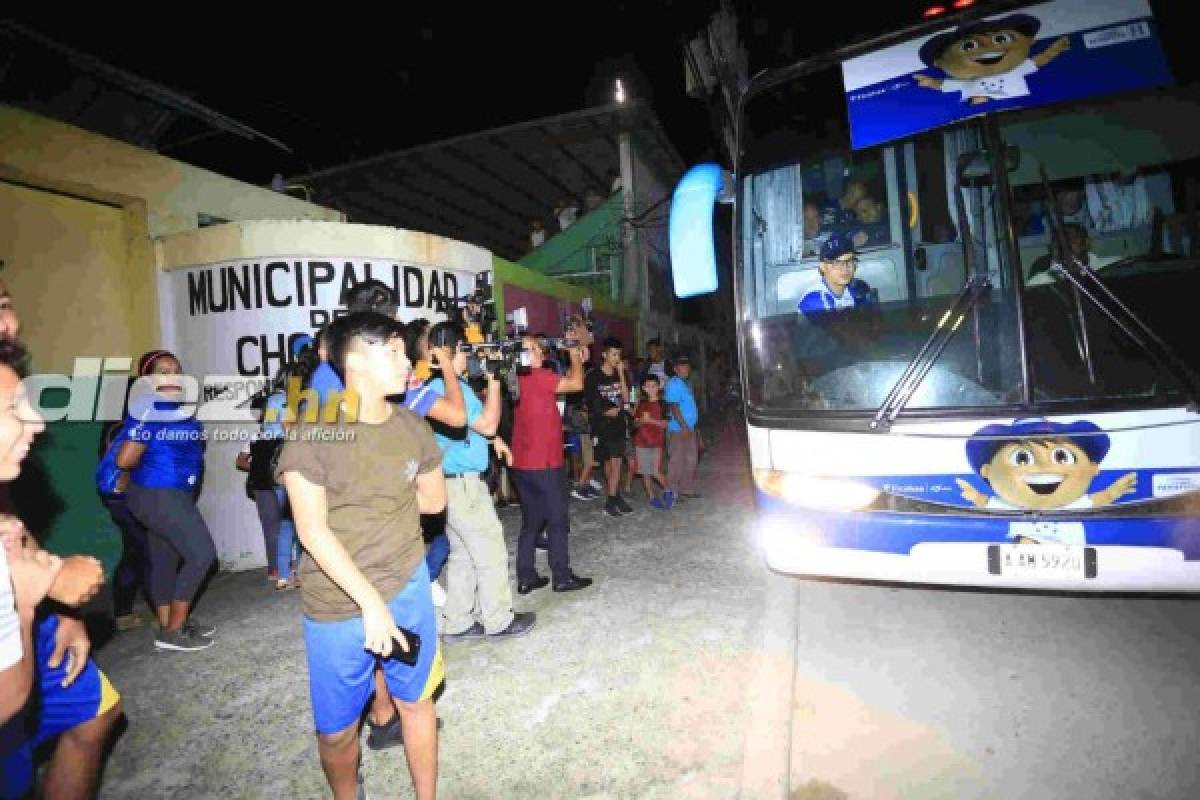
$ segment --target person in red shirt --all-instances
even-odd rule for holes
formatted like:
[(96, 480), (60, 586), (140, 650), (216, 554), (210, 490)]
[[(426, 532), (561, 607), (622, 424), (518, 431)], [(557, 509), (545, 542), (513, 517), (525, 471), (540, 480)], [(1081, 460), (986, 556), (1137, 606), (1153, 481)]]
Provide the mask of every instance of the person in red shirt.
[(657, 375), (649, 372), (642, 381), (642, 396), (634, 412), (634, 443), (638, 473), (641, 477), (651, 507), (660, 510), (667, 510), (673, 505), (671, 496), (665, 494), (667, 483), (662, 470), (662, 459), (667, 423), (664, 407), (660, 399), (661, 387)]
[(573, 574), (569, 563), (566, 477), (563, 468), (563, 438), (562, 421), (555, 395), (582, 391), (584, 382), (582, 364), (585, 349), (591, 342), (591, 335), (584, 326), (574, 325), (565, 335), (581, 343), (579, 347), (569, 349), (570, 366), (565, 377), (543, 367), (547, 352), (537, 336), (522, 337), (522, 346), (529, 355), (529, 373), (518, 375), (519, 399), (515, 407), (511, 471), (520, 499), (522, 522), (517, 551), (518, 594), (524, 595), (551, 582), (537, 573), (535, 560), (537, 535), (544, 523), (547, 529), (548, 551), (554, 591), (571, 591), (586, 588), (593, 581)]

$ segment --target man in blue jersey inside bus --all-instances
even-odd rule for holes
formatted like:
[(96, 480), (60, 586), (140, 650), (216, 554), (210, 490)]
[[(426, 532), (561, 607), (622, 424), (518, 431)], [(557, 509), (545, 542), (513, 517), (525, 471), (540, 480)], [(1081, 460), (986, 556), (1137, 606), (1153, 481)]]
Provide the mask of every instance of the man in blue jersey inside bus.
[(827, 312), (863, 307), (875, 303), (871, 287), (864, 281), (855, 277), (857, 266), (857, 254), (850, 235), (836, 231), (821, 245), (818, 268), (822, 279), (820, 285), (803, 295), (797, 308), (807, 319), (812, 320)]

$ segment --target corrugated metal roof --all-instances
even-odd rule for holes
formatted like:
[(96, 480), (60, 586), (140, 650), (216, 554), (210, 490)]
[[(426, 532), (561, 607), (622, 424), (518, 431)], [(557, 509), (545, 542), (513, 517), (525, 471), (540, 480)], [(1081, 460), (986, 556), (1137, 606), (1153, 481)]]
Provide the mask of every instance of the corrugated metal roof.
[(605, 197), (611, 190), (609, 175), (619, 173), (618, 134), (629, 130), (641, 160), (669, 186), (683, 171), (684, 163), (649, 107), (640, 103), (597, 107), (524, 122), (413, 147), (290, 178), (289, 183), (301, 183), (312, 189), (314, 201), (343, 210), (351, 220), (419, 229), (482, 245), (503, 257), (514, 260), (526, 252), (531, 220), (540, 218), (550, 226), (551, 210), (563, 199), (579, 201), (592, 187)]

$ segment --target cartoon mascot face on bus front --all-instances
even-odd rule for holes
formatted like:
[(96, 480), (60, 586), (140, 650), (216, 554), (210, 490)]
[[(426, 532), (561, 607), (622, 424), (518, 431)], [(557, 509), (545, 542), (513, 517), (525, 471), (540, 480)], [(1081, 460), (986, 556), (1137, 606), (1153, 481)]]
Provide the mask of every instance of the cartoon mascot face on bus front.
[(1085, 420), (1068, 423), (1057, 423), (1043, 419), (1017, 420), (1011, 425), (989, 425), (975, 432), (966, 444), (967, 458), (975, 472), (989, 485), (995, 495), (989, 497), (961, 479), (956, 481), (964, 498), (976, 507), (1003, 510), (1036, 510), (1040, 511), (1094, 508), (1110, 505), (1118, 498), (1136, 490), (1136, 472), (1130, 472), (1118, 478), (1104, 490), (1087, 494), (1110, 447), (1109, 438), (1099, 427)]
[(926, 66), (939, 68), (946, 74), (945, 79), (917, 73), (914, 77), (920, 87), (943, 92), (960, 92), (962, 101), (974, 104), (1024, 97), (1031, 94), (1025, 78), (1043, 67), (1069, 47), (1069, 37), (1063, 35), (1036, 55), (1030, 56), (1040, 24), (1038, 18), (1023, 14), (1014, 14), (999, 19), (978, 21), (966, 24), (953, 31), (933, 36), (920, 47), (919, 57)]

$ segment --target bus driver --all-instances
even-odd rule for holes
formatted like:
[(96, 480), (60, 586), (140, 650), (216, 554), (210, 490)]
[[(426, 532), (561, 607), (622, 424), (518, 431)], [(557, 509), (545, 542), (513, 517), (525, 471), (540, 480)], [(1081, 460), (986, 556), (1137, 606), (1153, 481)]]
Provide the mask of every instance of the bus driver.
[(821, 246), (818, 268), (822, 278), (821, 285), (806, 293), (798, 303), (798, 310), (810, 320), (826, 312), (865, 306), (873, 303), (872, 289), (865, 281), (855, 278), (857, 256), (852, 239), (846, 233), (833, 233)]

